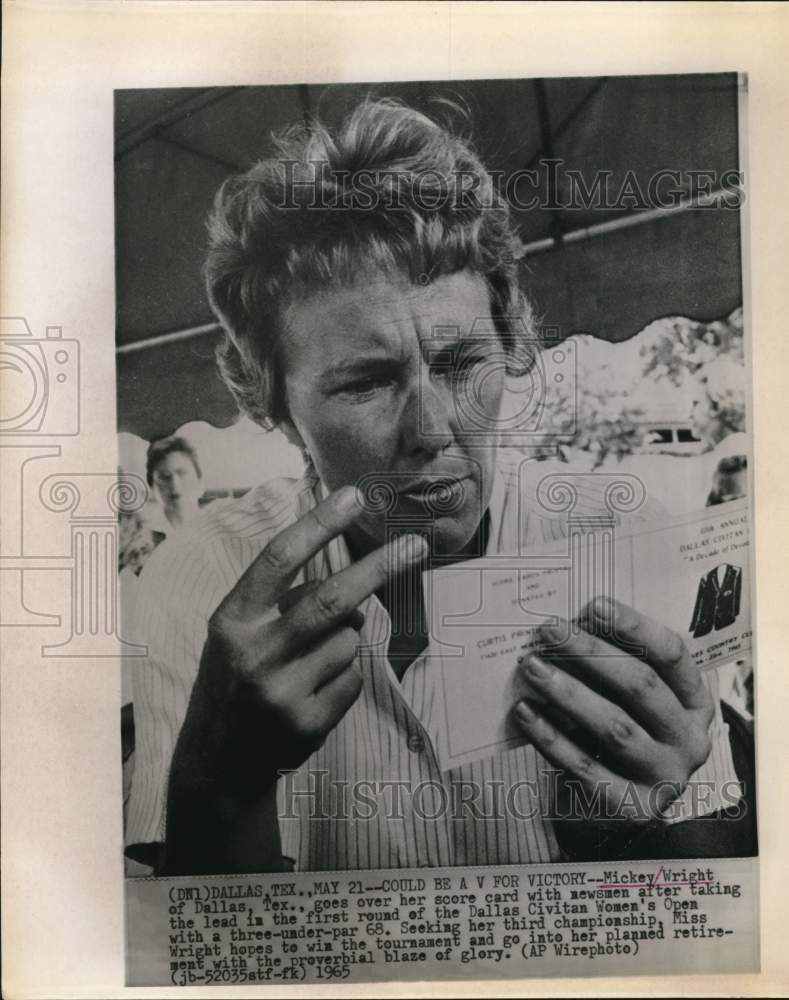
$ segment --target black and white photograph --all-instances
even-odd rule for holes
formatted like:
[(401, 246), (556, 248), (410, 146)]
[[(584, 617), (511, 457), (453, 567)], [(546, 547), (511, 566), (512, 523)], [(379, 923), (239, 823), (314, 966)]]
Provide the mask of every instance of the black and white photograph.
[[(379, 963), (440, 962), (450, 976), (486, 959), (505, 963), (494, 975), (524, 976), (552, 940), (543, 905), (517, 895), (537, 865), (587, 864), (589, 898), (631, 897), (605, 919), (589, 904), (555, 904), (570, 931), (553, 958), (570, 975), (574, 956), (705, 934), (707, 914), (649, 916), (630, 862), (672, 863), (643, 880), (716, 897), (740, 892), (703, 862), (757, 856), (750, 548), (751, 458), (749, 331), (743, 304), (741, 219), (748, 192), (740, 151), (748, 81), (733, 72), (685, 75), (129, 90), (114, 93), (119, 473), (134, 501), (120, 510), (118, 551), (125, 657), (121, 725), (126, 874), (132, 894), (155, 879), (283, 873), (369, 873), (347, 891), (369, 894), (367, 930), (348, 930), (328, 874), (286, 911), (326, 959), (292, 960), (299, 979), (344, 978)], [(215, 966), (240, 978), (212, 979), (208, 940), (182, 919), (186, 890), (170, 935), (172, 983), (247, 982), (280, 975), (264, 963)], [(424, 870), (478, 869), (500, 893), (448, 893), (454, 919), (427, 919)], [(268, 918), (218, 896), (197, 903), (201, 928), (228, 927), (236, 942)], [(518, 945), (499, 942), (492, 917), (507, 919)], [(484, 918), (463, 949), (460, 916)], [(156, 986), (137, 960), (131, 982)]]
[(0, 792), (3, 997), (14, 998), (269, 996), (783, 996), (787, 991), (787, 761), (785, 359), (789, 7), (775, 3), (599, 3), (271, 0), (3, 0), (0, 289)]

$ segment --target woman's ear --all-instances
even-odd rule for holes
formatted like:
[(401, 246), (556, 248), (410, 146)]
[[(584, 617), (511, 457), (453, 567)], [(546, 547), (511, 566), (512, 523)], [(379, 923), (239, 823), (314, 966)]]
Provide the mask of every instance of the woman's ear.
[(278, 428), (284, 435), (290, 444), (296, 447), (303, 452), (306, 447), (302, 438), (295, 426), (288, 419), (284, 419), (279, 423)]
[(301, 451), (305, 467), (308, 472), (314, 468), (310, 454), (301, 436), (295, 426), (289, 420), (282, 420), (278, 427), (286, 438), (289, 443), (297, 448)]

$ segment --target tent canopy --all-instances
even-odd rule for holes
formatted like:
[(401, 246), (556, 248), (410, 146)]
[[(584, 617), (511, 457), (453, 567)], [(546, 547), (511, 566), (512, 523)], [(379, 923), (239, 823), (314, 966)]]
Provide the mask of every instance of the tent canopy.
[[(271, 131), (312, 115), (332, 126), (365, 95), (391, 96), (429, 113), (437, 111), (436, 98), (449, 99), (469, 109), (473, 142), (487, 167), (507, 179), (526, 169), (539, 171), (537, 185), (525, 179), (512, 189), (523, 206), (537, 193), (541, 207), (513, 207), (522, 240), (528, 249), (526, 282), (544, 326), (554, 328), (557, 339), (583, 332), (614, 341), (628, 338), (659, 316), (684, 315), (705, 321), (726, 315), (741, 302), (739, 211), (724, 206), (686, 207), (696, 194), (731, 186), (738, 167), (738, 80), (735, 74), (711, 75), (220, 88), (116, 91), (116, 278), (119, 429), (151, 439), (198, 418), (223, 427), (236, 418), (235, 404), (216, 374), (213, 358), (218, 336), (202, 285), (201, 268), (206, 243), (205, 217), (219, 183), (268, 154)], [(655, 201), (684, 198), (680, 210), (656, 211)], [(583, 206), (583, 189), (592, 193), (592, 204)]]

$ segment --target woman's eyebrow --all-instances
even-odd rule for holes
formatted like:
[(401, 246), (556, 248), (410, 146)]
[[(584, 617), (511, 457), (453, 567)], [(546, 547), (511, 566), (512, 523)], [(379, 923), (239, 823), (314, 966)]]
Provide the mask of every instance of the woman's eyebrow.
[(473, 335), (465, 336), (458, 331), (455, 335), (450, 336), (445, 333), (441, 335), (422, 339), (420, 345), (423, 355), (431, 356), (437, 352), (445, 352), (453, 354), (467, 353), (482, 348), (488, 347), (492, 343), (500, 347), (500, 338), (496, 336), (485, 336)]
[(390, 369), (401, 364), (401, 359), (396, 357), (378, 356), (357, 357), (328, 366), (320, 373), (319, 383), (330, 383), (350, 376), (375, 370)]
[[(386, 355), (377, 354), (366, 356), (357, 356), (328, 366), (321, 371), (318, 380), (319, 386), (330, 386), (346, 378), (372, 372), (391, 371), (409, 363), (408, 358), (397, 355)], [(423, 339), (420, 343), (420, 349), (424, 358), (426, 350), (428, 362), (436, 354), (453, 357), (488, 345), (497, 338), (490, 336), (465, 336), (455, 327), (454, 336), (444, 336)]]

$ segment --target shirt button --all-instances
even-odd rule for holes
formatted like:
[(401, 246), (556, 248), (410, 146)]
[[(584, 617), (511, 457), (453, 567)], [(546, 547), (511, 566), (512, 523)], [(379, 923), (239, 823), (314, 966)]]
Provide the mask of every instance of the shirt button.
[(413, 734), (408, 737), (407, 742), (408, 749), (415, 753), (420, 753), (424, 751), (425, 747), (425, 743), (422, 737), (417, 734)]

